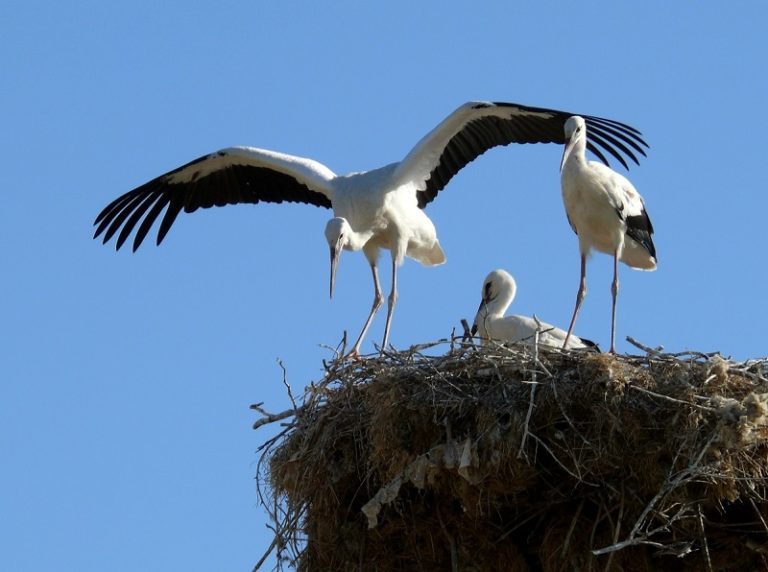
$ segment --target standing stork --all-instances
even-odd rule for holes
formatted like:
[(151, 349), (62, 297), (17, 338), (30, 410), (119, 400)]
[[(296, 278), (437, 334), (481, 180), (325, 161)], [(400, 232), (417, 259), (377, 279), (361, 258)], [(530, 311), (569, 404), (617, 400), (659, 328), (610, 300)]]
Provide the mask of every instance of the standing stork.
[(536, 334), (540, 345), (551, 347), (566, 347), (570, 349), (598, 349), (595, 343), (574, 335), (566, 342), (566, 331), (532, 317), (517, 315), (503, 315), (515, 298), (517, 287), (515, 280), (508, 272), (502, 269), (498, 269), (489, 273), (482, 284), (481, 301), (472, 328), (472, 334), (478, 334), (485, 345), (490, 340), (506, 341), (533, 344)]
[[(389, 249), (392, 260), (392, 281), (382, 348), (386, 347), (397, 294), (397, 268), (407, 255), (428, 266), (444, 263), (445, 257), (436, 236), (435, 227), (422, 210), (463, 167), (490, 148), (513, 143), (564, 143), (563, 126), (572, 113), (502, 102), (470, 102), (461, 106), (429, 133), (399, 162), (366, 172), (337, 175), (318, 161), (251, 147), (230, 147), (199, 158), (154, 179), (121, 196), (105, 207), (95, 220), (95, 238), (103, 234), (104, 244), (117, 233), (116, 246), (118, 250), (138, 225), (133, 242), (133, 251), (139, 247), (154, 223), (165, 209), (156, 238), (159, 245), (182, 210), (189, 213), (201, 208), (243, 203), (275, 202), (301, 202), (332, 209), (335, 214), (324, 229), (331, 256), (330, 292), (332, 298), (336, 272), (342, 250), (363, 251), (371, 267), (374, 285), (373, 305), (350, 355), (357, 355), (365, 335), (382, 303), (377, 267), (380, 248)], [(607, 164), (601, 148), (627, 167), (625, 156), (637, 163), (635, 152), (644, 155), (643, 146), (647, 146), (636, 129), (622, 123), (598, 117), (584, 116), (591, 129), (587, 147)]]
[(656, 251), (652, 240), (653, 228), (641, 196), (627, 179), (603, 164), (585, 160), (585, 149), (588, 145), (587, 119), (574, 115), (566, 121), (564, 128), (566, 143), (560, 167), (562, 195), (568, 220), (579, 240), (581, 276), (575, 307), (564, 344), (564, 348), (573, 330), (580, 307), (586, 292), (586, 260), (592, 248), (613, 256), (611, 344), (610, 352), (615, 354), (615, 338), (616, 304), (619, 286), (618, 273), (618, 260), (633, 268), (651, 271), (656, 269)]

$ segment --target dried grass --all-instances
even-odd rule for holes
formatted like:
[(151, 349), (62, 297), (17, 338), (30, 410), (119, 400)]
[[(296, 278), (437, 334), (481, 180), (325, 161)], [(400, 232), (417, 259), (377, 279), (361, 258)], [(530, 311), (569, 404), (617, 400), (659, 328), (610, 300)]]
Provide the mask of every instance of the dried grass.
[(255, 426), (283, 420), (283, 431), (262, 446), (259, 490), (273, 520), (278, 567), (308, 571), (510, 571), (623, 570), (738, 571), (768, 569), (768, 502), (766, 494), (768, 463), (768, 359), (735, 363), (709, 353), (666, 354), (641, 345), (646, 355), (618, 356), (516, 345), (479, 348), (454, 340), (351, 362), (338, 360), (326, 365), (326, 377), (306, 390), (302, 402), (289, 411), (273, 415), (256, 406), (264, 417)]

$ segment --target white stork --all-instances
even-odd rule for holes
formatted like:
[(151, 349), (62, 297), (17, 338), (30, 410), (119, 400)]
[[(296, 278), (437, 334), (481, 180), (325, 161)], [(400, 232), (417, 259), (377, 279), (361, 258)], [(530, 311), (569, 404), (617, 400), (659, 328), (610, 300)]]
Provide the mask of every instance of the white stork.
[(550, 347), (566, 347), (570, 349), (597, 349), (596, 343), (573, 336), (566, 342), (567, 335), (565, 331), (535, 318), (517, 315), (504, 315), (515, 298), (517, 287), (514, 279), (506, 270), (498, 269), (489, 273), (482, 284), (481, 301), (472, 328), (472, 334), (478, 334), (484, 344), (491, 340), (518, 342), (532, 344), (538, 331), (538, 344)]
[[(514, 143), (564, 143), (563, 126), (572, 113), (508, 103), (470, 102), (458, 108), (429, 133), (399, 162), (366, 172), (337, 175), (318, 161), (251, 147), (230, 147), (199, 158), (154, 179), (121, 196), (105, 207), (95, 220), (95, 238), (103, 234), (104, 244), (117, 233), (116, 248), (120, 248), (136, 227), (133, 250), (139, 247), (154, 223), (165, 209), (157, 236), (159, 245), (181, 211), (192, 212), (200, 208), (242, 203), (275, 202), (301, 202), (333, 209), (334, 217), (327, 224), (325, 232), (331, 255), (331, 297), (341, 250), (363, 250), (372, 269), (375, 301), (351, 354), (358, 354), (362, 341), (382, 301), (377, 268), (379, 249), (389, 249), (392, 260), (392, 285), (382, 347), (386, 347), (397, 294), (396, 272), (406, 255), (426, 265), (442, 264), (445, 258), (432, 223), (422, 210), (461, 168), (492, 147)], [(598, 147), (608, 152), (626, 167), (624, 155), (637, 163), (635, 152), (642, 154), (645, 143), (636, 129), (621, 123), (597, 117), (585, 116), (591, 130), (587, 146), (603, 161), (607, 162)]]
[(587, 119), (574, 115), (566, 121), (564, 129), (566, 142), (560, 168), (562, 194), (568, 221), (578, 237), (581, 257), (581, 277), (574, 310), (566, 338), (565, 345), (572, 332), (581, 304), (586, 293), (586, 260), (592, 248), (613, 256), (612, 308), (611, 341), (610, 352), (615, 353), (616, 302), (619, 288), (618, 265), (619, 259), (632, 268), (651, 271), (656, 269), (656, 251), (652, 240), (653, 228), (641, 196), (627, 179), (601, 163), (586, 160), (585, 149), (588, 145)]

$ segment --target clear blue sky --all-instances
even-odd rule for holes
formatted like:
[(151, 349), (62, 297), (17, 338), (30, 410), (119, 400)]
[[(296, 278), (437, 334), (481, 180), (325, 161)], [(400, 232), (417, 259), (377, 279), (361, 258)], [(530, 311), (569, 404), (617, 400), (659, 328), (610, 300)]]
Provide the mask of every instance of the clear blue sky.
[[(739, 359), (766, 355), (766, 184), (765, 180), (768, 86), (765, 69), (767, 7), (759, 2), (697, 3), (647, 2), (629, 9), (619, 3), (413, 2), (47, 2), (10, 0), (0, 5), (2, 205), (0, 211), (2, 342), (0, 373), (0, 569), (18, 571), (249, 570), (271, 541), (254, 487), (256, 449), (268, 433), (251, 432), (250, 403), (262, 401), (273, 411), (288, 407), (277, 359), (282, 359), (295, 392), (322, 376), (322, 364), (346, 329), (356, 335), (371, 304), (370, 274), (362, 254), (344, 253), (334, 299), (328, 300), (328, 248), (322, 233), (329, 212), (300, 204), (228, 207), (181, 216), (160, 249), (149, 240), (136, 255), (91, 240), (93, 218), (112, 198), (199, 155), (230, 145), (250, 145), (312, 157), (339, 173), (368, 169), (401, 159), (418, 140), (461, 103), (471, 99), (503, 100), (611, 117), (640, 127), (651, 146), (649, 157), (628, 174), (644, 197), (656, 231), (659, 271), (644, 274), (622, 266), (617, 330), (619, 351), (633, 351), (625, 335), (671, 350), (719, 351)], [(427, 269), (408, 259), (400, 275), (400, 294), (391, 340), (399, 348), (448, 336), (462, 317), (472, 319), (485, 273), (502, 266), (516, 276), (520, 290), (512, 311), (566, 326), (578, 284), (578, 249), (562, 208), (558, 169), (562, 148), (542, 145), (494, 149), (464, 169), (428, 208), (449, 262)], [(576, 332), (607, 347), (610, 324), (610, 259), (596, 254), (588, 265), (588, 293)], [(383, 313), (374, 324), (363, 350), (371, 353), (383, 330)]]

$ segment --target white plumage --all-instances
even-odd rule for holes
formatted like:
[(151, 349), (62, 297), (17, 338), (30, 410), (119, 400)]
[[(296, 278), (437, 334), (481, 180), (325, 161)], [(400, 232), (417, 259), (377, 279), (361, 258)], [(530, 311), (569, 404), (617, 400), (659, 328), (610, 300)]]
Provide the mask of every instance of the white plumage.
[[(441, 264), (446, 260), (432, 223), (422, 210), (461, 168), (492, 147), (514, 143), (564, 143), (563, 126), (571, 113), (508, 103), (470, 102), (461, 106), (421, 140), (402, 161), (366, 172), (338, 175), (317, 161), (253, 147), (231, 147), (199, 158), (157, 178), (121, 196), (104, 208), (95, 221), (95, 238), (103, 233), (105, 243), (117, 233), (116, 248), (120, 248), (136, 228), (133, 250), (138, 248), (159, 216), (164, 211), (156, 240), (160, 244), (181, 211), (192, 212), (200, 208), (243, 203), (276, 202), (301, 202), (334, 209), (334, 217), (327, 223), (325, 232), (331, 253), (331, 296), (341, 250), (363, 250), (371, 268), (374, 285), (374, 301), (368, 317), (351, 353), (357, 354), (367, 331), (382, 302), (378, 273), (379, 250), (390, 250), (392, 261), (392, 280), (383, 345), (387, 344), (397, 293), (397, 268), (407, 255), (426, 265)], [(599, 146), (627, 166), (622, 153), (637, 163), (634, 151), (642, 154), (645, 144), (638, 131), (621, 123), (597, 117), (585, 116), (595, 133), (586, 144), (603, 161)]]
[(566, 331), (532, 317), (516, 315), (505, 316), (505, 313), (515, 298), (517, 287), (514, 279), (506, 270), (498, 269), (489, 273), (483, 283), (481, 294), (481, 302), (474, 320), (472, 332), (479, 335), (483, 343), (487, 343), (491, 340), (528, 343), (532, 344), (538, 331), (538, 343), (543, 346), (556, 347), (566, 347), (570, 349), (596, 348), (594, 342), (571, 335), (566, 345)]
[(631, 183), (624, 177), (603, 164), (586, 160), (585, 149), (588, 135), (585, 120), (581, 117), (575, 116), (568, 119), (565, 124), (566, 145), (561, 163), (561, 182), (563, 199), (569, 223), (578, 236), (581, 259), (581, 277), (574, 310), (566, 338), (572, 333), (581, 304), (586, 293), (586, 260), (592, 248), (613, 256), (614, 276), (611, 289), (612, 296), (611, 353), (615, 353), (616, 304), (619, 286), (618, 273), (618, 260), (633, 268), (644, 270), (656, 270), (656, 251), (652, 240), (653, 228), (642, 198)]

